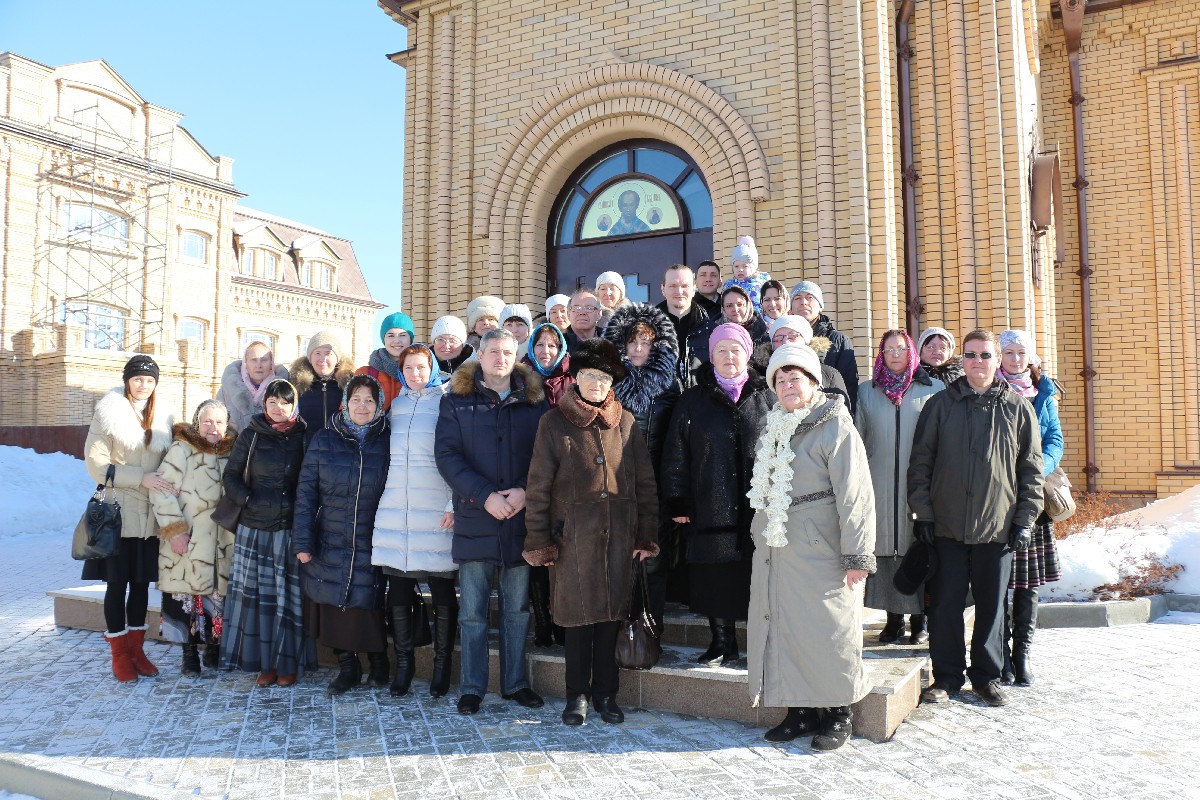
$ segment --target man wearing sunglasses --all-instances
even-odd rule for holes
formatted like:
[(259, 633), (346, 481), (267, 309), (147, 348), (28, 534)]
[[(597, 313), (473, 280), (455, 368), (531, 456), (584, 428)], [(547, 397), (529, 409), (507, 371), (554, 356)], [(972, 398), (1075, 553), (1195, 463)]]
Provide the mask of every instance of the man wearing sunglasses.
[[(935, 682), (921, 694), (923, 702), (944, 702), (960, 692), (966, 673), (977, 696), (990, 706), (1001, 706), (1009, 702), (1000, 687), (1003, 662), (1003, 611), (1013, 551), (1027, 549), (1043, 502), (1041, 438), (1032, 405), (996, 376), (1000, 349), (992, 331), (974, 330), (965, 337), (963, 354), (965, 374), (928, 400), (918, 419), (907, 473), (909, 506), (914, 516), (914, 538), (931, 548), (937, 568), (927, 585), (932, 597), (929, 615), (929, 647)], [(966, 661), (963, 614), (969, 589), (976, 603), (969, 669)]]

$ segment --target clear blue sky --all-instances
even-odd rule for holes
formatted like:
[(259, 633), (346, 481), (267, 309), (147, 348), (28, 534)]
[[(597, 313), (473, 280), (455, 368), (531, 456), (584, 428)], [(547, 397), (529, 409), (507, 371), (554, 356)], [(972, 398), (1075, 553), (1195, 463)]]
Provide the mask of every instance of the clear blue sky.
[(0, 52), (9, 51), (51, 66), (96, 59), (106, 60), (145, 100), (185, 115), (182, 123), (210, 153), (234, 158), (233, 178), (246, 206), (306, 223), (352, 241), (374, 297), (380, 302), (400, 307), (403, 162), (404, 71), (384, 57), (407, 46), (406, 30), (386, 16), (373, 0), (208, 0), (202, 3), (134, 0), (116, 3), (72, 0), (0, 0)]

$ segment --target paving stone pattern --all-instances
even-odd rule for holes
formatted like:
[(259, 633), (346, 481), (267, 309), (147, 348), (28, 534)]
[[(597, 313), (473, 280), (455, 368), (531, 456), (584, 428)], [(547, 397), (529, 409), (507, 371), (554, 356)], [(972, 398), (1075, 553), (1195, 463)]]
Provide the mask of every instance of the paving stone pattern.
[(385, 690), (360, 689), (336, 701), (325, 696), (328, 669), (305, 678), (294, 689), (254, 689), (254, 675), (229, 673), (192, 680), (178, 677), (178, 651), (156, 642), (147, 647), (163, 674), (128, 688), (111, 679), (102, 634), (55, 628), (47, 590), (79, 584), (65, 534), (0, 539), (0, 677), (0, 752), (38, 754), (127, 779), (133, 786), (172, 788), (207, 798), (606, 798), (1014, 798), (1200, 798), (1199, 624), (1155, 624), (1103, 629), (1040, 630), (1035, 643), (1036, 687), (1012, 691), (1008, 708), (987, 709), (968, 692), (945, 706), (918, 708), (889, 744), (856, 739), (834, 754), (814, 754), (805, 742), (779, 747), (762, 742), (763, 731), (740, 723), (629, 709), (623, 727), (594, 722), (573, 730), (560, 724), (561, 699), (551, 698), (543, 710), (529, 711), (491, 695), (475, 718), (457, 715), (453, 696), (432, 701), (419, 681), (411, 698), (392, 699)]

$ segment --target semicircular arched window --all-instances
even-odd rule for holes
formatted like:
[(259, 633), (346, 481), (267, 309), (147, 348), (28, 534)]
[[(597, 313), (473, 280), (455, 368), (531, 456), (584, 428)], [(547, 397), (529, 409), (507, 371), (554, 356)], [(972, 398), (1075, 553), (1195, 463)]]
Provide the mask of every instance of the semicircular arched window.
[(649, 140), (635, 140), (616, 145), (597, 154), (572, 175), (557, 201), (552, 245), (558, 247), (588, 244), (669, 233), (684, 233), (712, 228), (712, 205), (708, 188), (695, 162), (681, 150), (665, 143)]

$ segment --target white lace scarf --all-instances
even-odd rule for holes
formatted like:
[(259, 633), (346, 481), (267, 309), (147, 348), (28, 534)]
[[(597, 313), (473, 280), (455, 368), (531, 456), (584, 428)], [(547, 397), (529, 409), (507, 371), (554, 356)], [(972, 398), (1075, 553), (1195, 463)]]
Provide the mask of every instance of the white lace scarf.
[(794, 473), (791, 465), (795, 455), (791, 445), (791, 440), (799, 426), (824, 399), (823, 393), (816, 391), (809, 403), (791, 412), (785, 411), (781, 405), (776, 405), (768, 414), (764, 430), (759, 439), (748, 497), (752, 508), (765, 514), (768, 520), (764, 533), (766, 544), (771, 547), (787, 546), (786, 523), (791, 501), (791, 490)]

